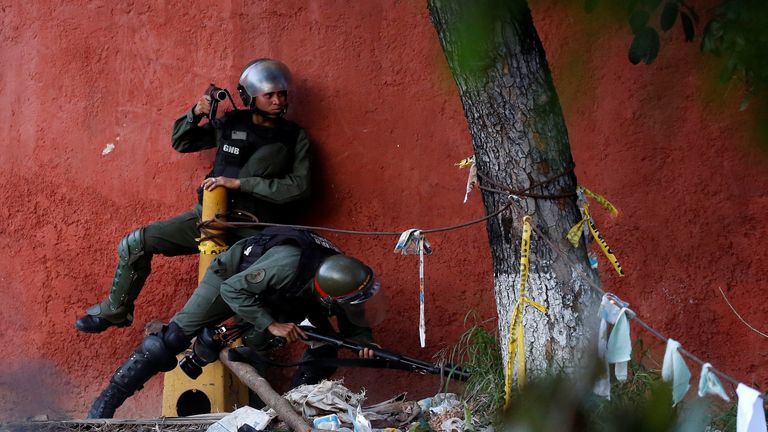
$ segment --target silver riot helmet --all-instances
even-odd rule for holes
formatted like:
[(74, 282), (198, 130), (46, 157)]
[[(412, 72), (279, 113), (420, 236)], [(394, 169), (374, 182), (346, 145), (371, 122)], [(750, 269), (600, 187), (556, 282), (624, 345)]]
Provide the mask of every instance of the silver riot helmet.
[[(251, 61), (244, 69), (240, 77), (238, 87), (238, 91), (245, 105), (251, 109), (255, 109), (254, 100), (255, 97), (263, 94), (282, 91), (288, 91), (291, 83), (291, 75), (289, 69), (280, 61), (265, 58)], [(261, 114), (266, 114), (259, 111), (261, 110), (256, 109)]]

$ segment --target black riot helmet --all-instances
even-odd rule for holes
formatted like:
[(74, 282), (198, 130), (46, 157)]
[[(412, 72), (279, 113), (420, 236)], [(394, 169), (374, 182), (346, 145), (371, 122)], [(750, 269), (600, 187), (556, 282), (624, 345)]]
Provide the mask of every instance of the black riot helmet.
[[(237, 88), (244, 104), (249, 108), (264, 116), (272, 118), (277, 116), (273, 114), (264, 112), (255, 107), (254, 98), (257, 96), (273, 92), (288, 91), (291, 83), (291, 74), (288, 68), (281, 62), (267, 58), (263, 58), (252, 61), (246, 65), (241, 74)], [(277, 117), (280, 117), (286, 113), (284, 109)]]
[(314, 279), (315, 290), (324, 305), (330, 306), (334, 304), (345, 305), (354, 305), (363, 303), (375, 295), (380, 290), (380, 285), (373, 272), (370, 268), (355, 258), (339, 254), (330, 256), (324, 260), (316, 272)]

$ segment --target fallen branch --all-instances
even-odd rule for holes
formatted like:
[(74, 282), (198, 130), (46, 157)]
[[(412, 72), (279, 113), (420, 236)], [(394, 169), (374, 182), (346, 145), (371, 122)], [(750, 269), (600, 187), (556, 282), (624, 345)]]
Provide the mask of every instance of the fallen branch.
[(251, 366), (245, 363), (237, 362), (233, 362), (228, 359), (228, 348), (221, 351), (219, 358), (223, 364), (227, 366), (241, 381), (257, 394), (262, 401), (276, 412), (279, 417), (294, 431), (299, 432), (305, 432), (313, 430), (304, 420), (302, 416), (297, 413), (289, 402), (275, 391), (267, 381)]

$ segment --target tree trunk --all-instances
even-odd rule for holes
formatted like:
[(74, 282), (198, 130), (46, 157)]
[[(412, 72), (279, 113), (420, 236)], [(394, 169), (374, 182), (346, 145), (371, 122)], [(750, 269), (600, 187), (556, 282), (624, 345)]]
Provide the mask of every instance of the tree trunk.
[[(575, 191), (576, 183), (565, 123), (542, 46), (526, 2), (518, 0), (429, 0), (429, 11), (458, 88), (472, 137), (480, 185), (499, 189), (483, 179), (521, 191), (560, 174), (555, 180), (534, 188), (529, 192), (545, 195), (559, 195)], [(580, 276), (534, 232), (531, 244), (527, 297), (544, 305), (548, 310), (546, 315), (531, 307), (524, 307), (526, 371), (534, 377), (550, 371), (569, 373), (587, 357), (586, 346), (595, 316), (598, 296), (590, 290)], [(505, 364), (511, 314), (518, 297), (520, 270), (521, 221), (524, 215), (531, 215), (533, 224), (577, 264), (581, 273), (598, 280), (588, 263), (584, 245), (575, 250), (563, 237), (581, 217), (574, 196), (558, 199), (544, 199), (519, 196), (509, 198), (504, 194), (483, 190), (485, 210), (489, 214), (504, 206), (511, 198), (515, 204), (498, 216), (488, 220), (487, 229), (492, 251), (499, 332)]]

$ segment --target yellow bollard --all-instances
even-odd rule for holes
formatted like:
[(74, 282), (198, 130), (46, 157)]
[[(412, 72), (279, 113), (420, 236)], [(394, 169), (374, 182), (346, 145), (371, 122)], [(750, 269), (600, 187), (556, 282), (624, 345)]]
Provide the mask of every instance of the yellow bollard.
[[(207, 221), (211, 220), (218, 214), (225, 214), (227, 209), (227, 199), (226, 188), (222, 187), (218, 187), (210, 191), (204, 191), (203, 198), (201, 221)], [(199, 260), (198, 281), (201, 281), (210, 264), (217, 255), (227, 250), (227, 244), (220, 245), (212, 240), (202, 240), (199, 245), (200, 255)], [(222, 234), (222, 230), (207, 230), (212, 234)]]
[[(178, 368), (164, 375), (164, 383), (162, 409), (162, 415), (168, 417), (185, 416), (217, 412), (229, 412), (248, 403), (248, 388), (244, 385), (220, 362), (215, 362), (204, 367), (202, 375), (193, 380), (188, 377)], [(225, 188), (219, 187), (211, 191), (204, 191), (202, 215), (201, 219), (205, 221), (210, 220), (217, 214), (224, 214), (226, 210), (227, 196)], [(202, 279), (208, 267), (215, 257), (227, 249), (226, 245), (222, 246), (217, 244), (212, 240), (204, 240), (199, 244), (200, 254), (198, 281)], [(208, 230), (215, 234), (222, 231)]]

